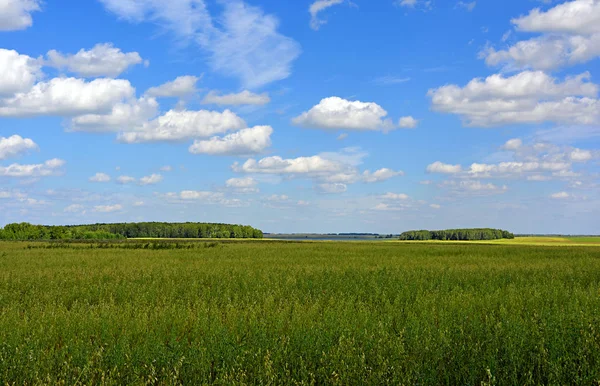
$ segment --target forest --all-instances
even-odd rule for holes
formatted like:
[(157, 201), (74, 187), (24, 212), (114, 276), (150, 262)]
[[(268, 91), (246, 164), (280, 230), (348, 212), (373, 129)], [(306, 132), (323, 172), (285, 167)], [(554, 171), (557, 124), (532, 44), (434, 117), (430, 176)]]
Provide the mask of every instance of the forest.
[(476, 228), (472, 229), (455, 229), (431, 231), (427, 230), (409, 231), (402, 233), (399, 238), (401, 240), (407, 240), (411, 241), (420, 240), (457, 240), (464, 241), (506, 239), (514, 239), (514, 234), (505, 230), (486, 228)]
[(104, 240), (134, 238), (263, 238), (263, 232), (250, 226), (209, 223), (191, 223), (140, 222), (142, 223), (121, 223), (59, 226), (35, 225), (28, 223), (17, 223), (9, 224), (0, 230), (0, 240)]

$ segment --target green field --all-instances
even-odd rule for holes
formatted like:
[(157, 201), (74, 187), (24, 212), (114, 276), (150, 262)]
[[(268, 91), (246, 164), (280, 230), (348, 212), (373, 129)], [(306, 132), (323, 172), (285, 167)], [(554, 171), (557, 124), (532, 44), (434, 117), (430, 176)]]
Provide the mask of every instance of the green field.
[(600, 380), (600, 246), (543, 246), (463, 243), (339, 242), (180, 242), (176, 250), (164, 243), (140, 242), (137, 249), (119, 244), (88, 244), (0, 243), (0, 384), (270, 384), (338, 384), (479, 385), (598, 384)]

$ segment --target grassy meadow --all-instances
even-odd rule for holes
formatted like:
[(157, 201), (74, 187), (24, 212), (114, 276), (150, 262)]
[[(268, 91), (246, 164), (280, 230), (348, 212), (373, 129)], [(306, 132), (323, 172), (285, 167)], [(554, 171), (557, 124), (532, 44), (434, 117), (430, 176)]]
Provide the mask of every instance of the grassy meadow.
[(181, 242), (176, 249), (162, 244), (140, 241), (139, 249), (118, 244), (53, 244), (20, 242), (0, 243), (0, 384), (213, 384), (318, 385), (323, 384), (502, 385), (576, 384), (591, 385), (600, 383), (600, 246), (556, 246), (511, 244), (363, 242)]

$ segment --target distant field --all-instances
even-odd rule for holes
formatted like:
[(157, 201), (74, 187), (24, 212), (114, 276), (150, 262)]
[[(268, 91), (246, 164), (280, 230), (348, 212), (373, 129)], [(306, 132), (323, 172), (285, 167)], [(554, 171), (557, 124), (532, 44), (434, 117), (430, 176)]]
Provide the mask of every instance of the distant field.
[(482, 385), (597, 384), (600, 380), (600, 246), (567, 246), (591, 241), (556, 240), (559, 246), (461, 243), (232, 241), (179, 242), (145, 241), (109, 244), (0, 243), (0, 384), (263, 384)]

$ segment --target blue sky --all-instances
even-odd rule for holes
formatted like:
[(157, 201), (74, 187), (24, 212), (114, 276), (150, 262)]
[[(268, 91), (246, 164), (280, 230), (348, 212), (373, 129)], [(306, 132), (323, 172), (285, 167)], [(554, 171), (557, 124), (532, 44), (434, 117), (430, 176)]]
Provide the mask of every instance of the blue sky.
[(551, 1), (329, 0), (284, 2), (249, 0), (102, 0), (76, 1), (0, 0), (0, 225), (20, 221), (49, 224), (136, 221), (203, 221), (251, 224), (269, 232), (366, 232), (397, 233), (408, 229), (487, 226), (505, 228), (518, 233), (600, 234), (600, 106), (598, 82), (600, 47), (600, 0)]

